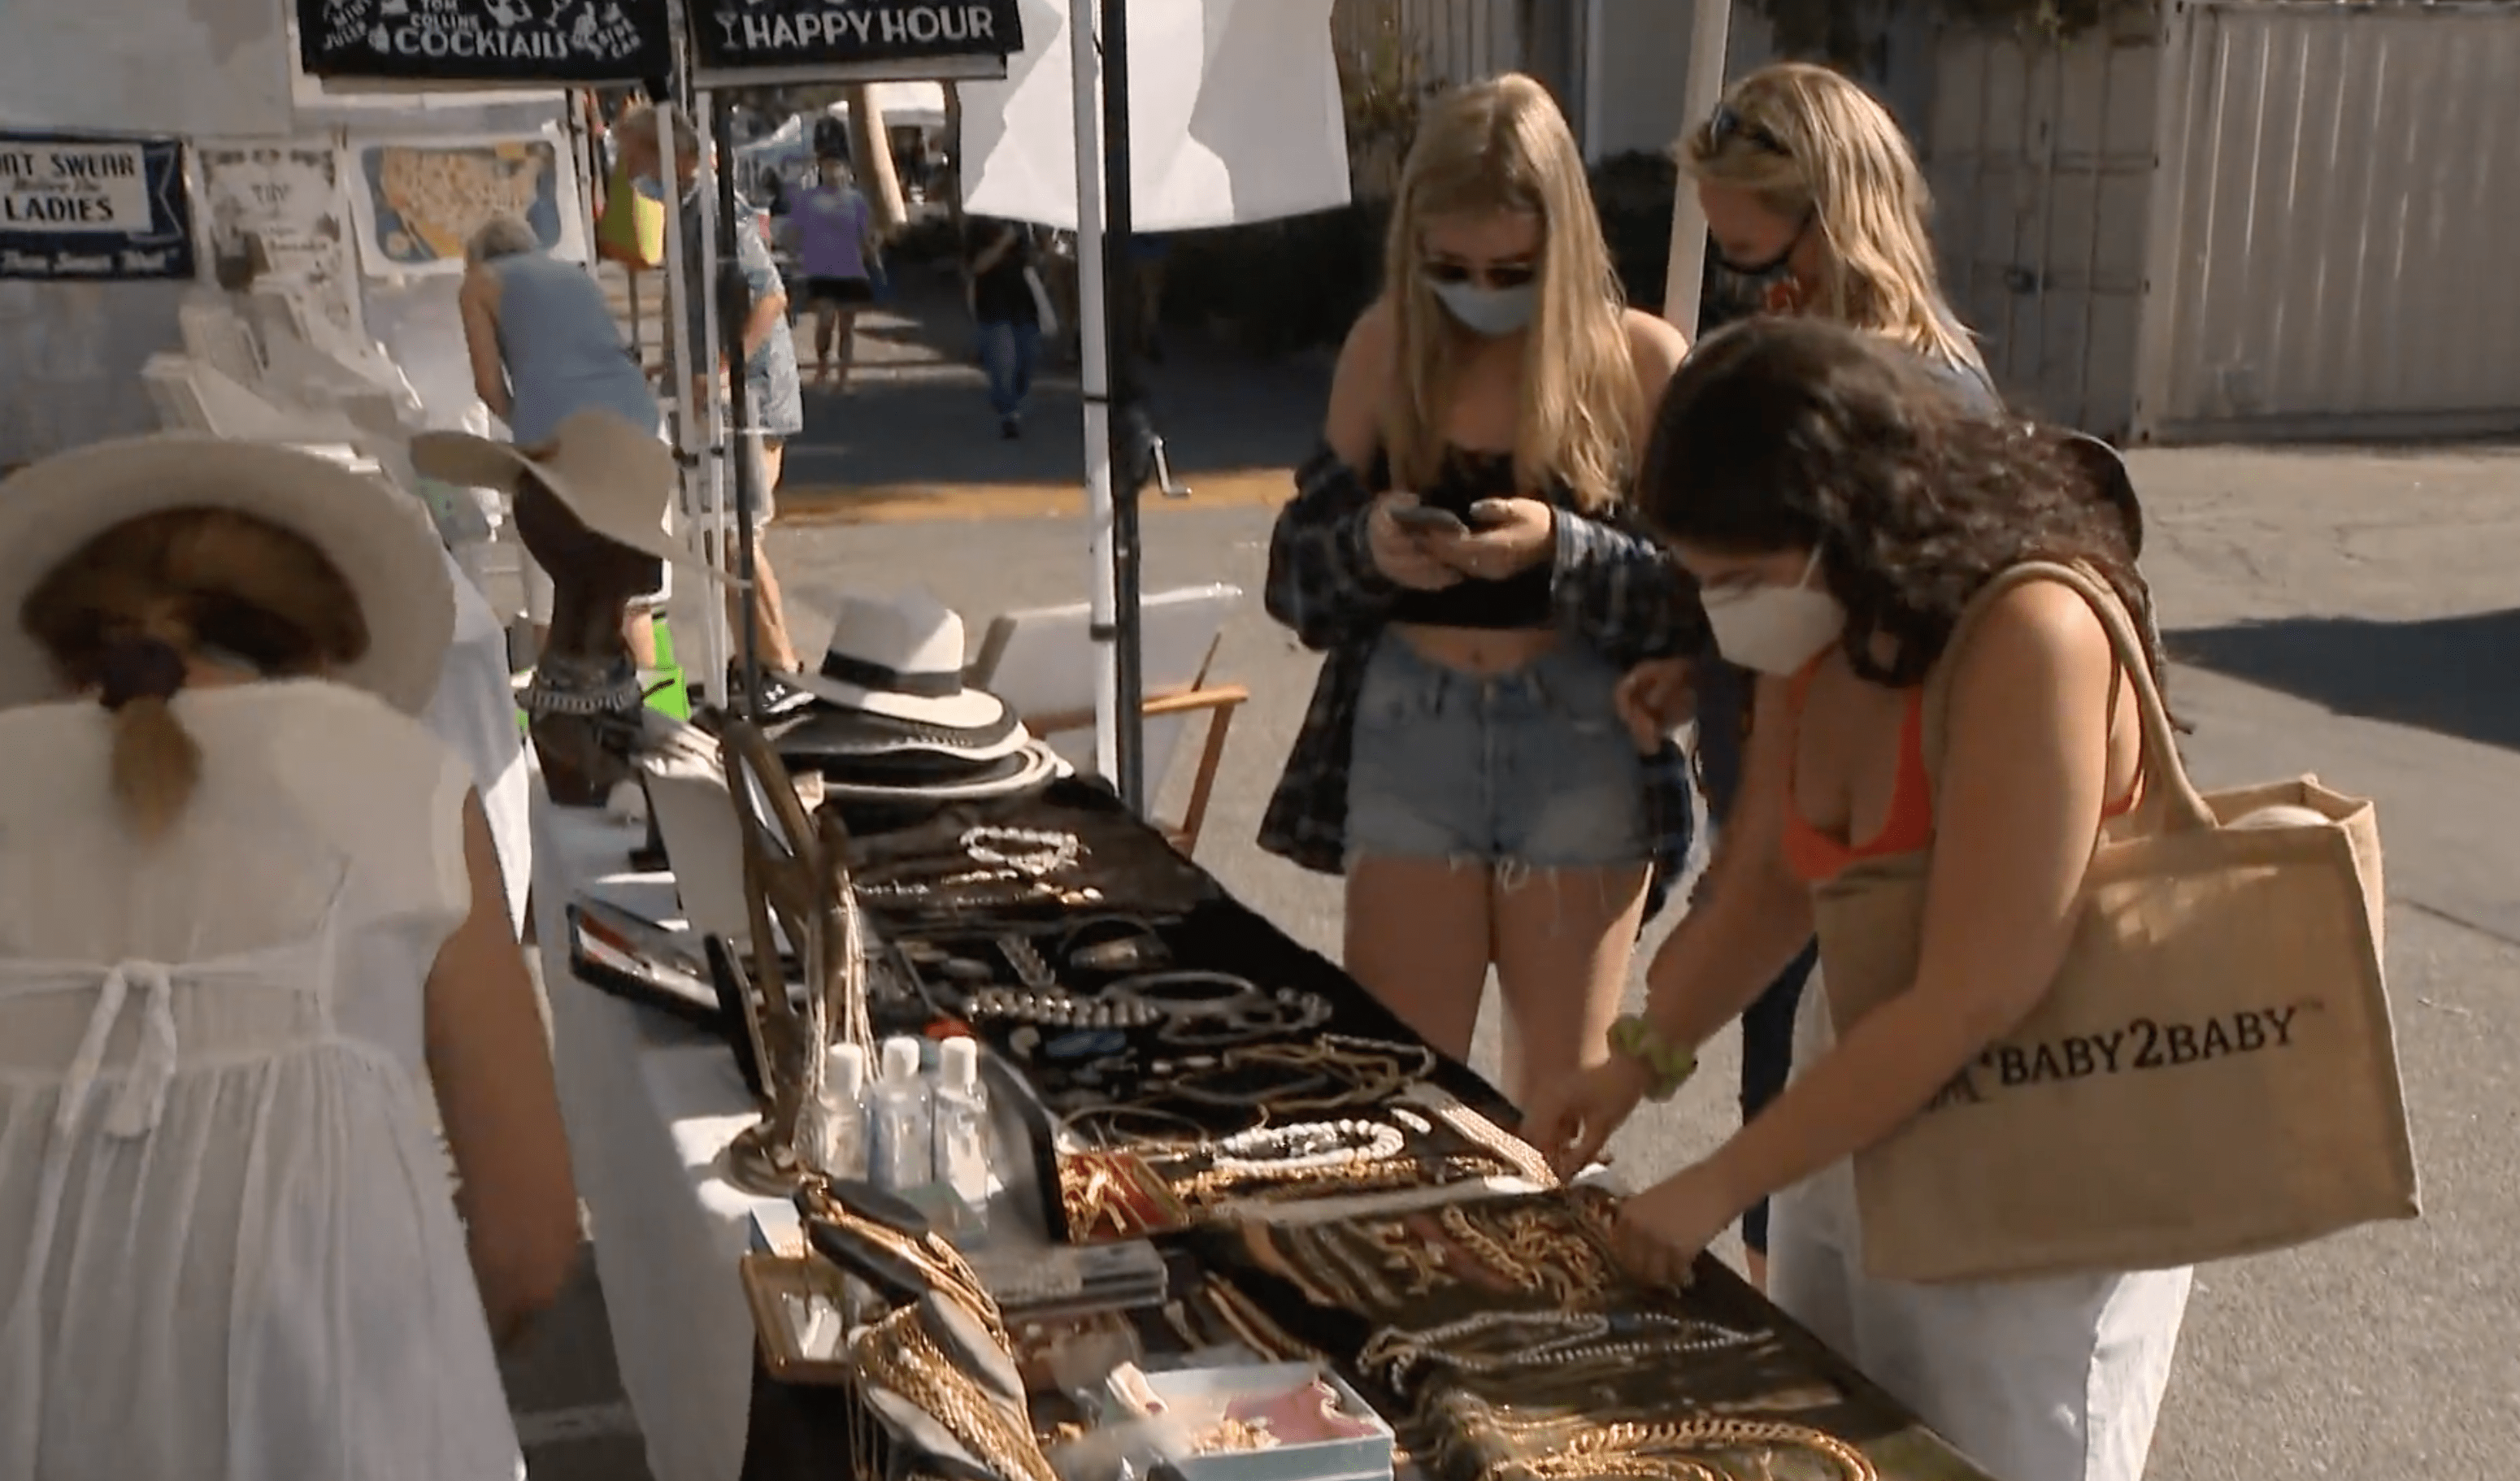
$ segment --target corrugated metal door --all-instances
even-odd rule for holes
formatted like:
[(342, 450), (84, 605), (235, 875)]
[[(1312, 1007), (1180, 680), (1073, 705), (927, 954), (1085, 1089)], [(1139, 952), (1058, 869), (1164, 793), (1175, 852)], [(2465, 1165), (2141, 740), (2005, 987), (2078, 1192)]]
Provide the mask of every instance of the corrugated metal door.
[(1395, 33), (1415, 49), (1424, 82), (1439, 85), (1471, 80), (1517, 69), (1521, 63), (1516, 0), (1337, 0), (1332, 14), (1335, 43), (1348, 52), (1370, 47), (1378, 35)]
[(2520, 229), (2520, 4), (2313, 4), (2190, 0), (2170, 18), (2179, 58), (2171, 85), (2163, 201), (2177, 209), (2159, 245), (2158, 287), (2168, 294), (2152, 318), (2139, 428), (2165, 438), (2492, 433), (2520, 428), (2520, 274), (2512, 266)]
[(1947, 291), (1965, 323), (1978, 333), (1991, 369), (2008, 400), (2052, 420), (2109, 436), (2121, 435), (2132, 421), (2153, 163), (2159, 48), (2147, 27), (2088, 35), (2062, 47), (1997, 32), (1957, 29), (1944, 33), (1937, 50), (1932, 104), (1922, 144), (1937, 206), (1934, 226)]

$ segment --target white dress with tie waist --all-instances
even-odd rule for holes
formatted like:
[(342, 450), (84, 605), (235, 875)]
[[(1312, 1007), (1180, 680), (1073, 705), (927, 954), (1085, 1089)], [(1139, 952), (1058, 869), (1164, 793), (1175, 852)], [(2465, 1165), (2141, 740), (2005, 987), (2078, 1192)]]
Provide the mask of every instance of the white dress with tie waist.
[(417, 725), (362, 694), (305, 681), (185, 693), (174, 706), (203, 752), (199, 791), (169, 837), (142, 846), (119, 827), (109, 789), (110, 718), (91, 702), (0, 713), (0, 1470), (9, 1481), (257, 1481), (293, 1476), (376, 1481), (512, 1481), (521, 1462), (431, 1116), (423, 1059), (423, 980), (470, 904), (460, 824), (470, 770)]

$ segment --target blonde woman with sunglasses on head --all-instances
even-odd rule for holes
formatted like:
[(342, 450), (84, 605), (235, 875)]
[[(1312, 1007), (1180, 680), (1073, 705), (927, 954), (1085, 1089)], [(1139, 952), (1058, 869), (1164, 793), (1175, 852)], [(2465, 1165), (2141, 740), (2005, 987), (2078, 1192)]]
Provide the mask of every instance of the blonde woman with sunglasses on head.
[[(1965, 404), (1992, 415), (2000, 406), (1978, 350), (1941, 293), (1928, 230), (1929, 193), (1910, 143), (1885, 108), (1859, 84), (1825, 67), (1792, 63), (1768, 67), (1737, 81), (1712, 115), (1683, 139), (1678, 153), (1706, 217), (1713, 254), (1727, 271), (1749, 281), (1762, 313), (1826, 319), (1870, 333), (1912, 352)], [(1622, 685), (1621, 708), (1639, 734), (1657, 734), (1694, 713), (1710, 817), (1725, 819), (1739, 782), (1750, 685), (1737, 665), (1674, 661), (1643, 664)], [(1816, 956), (1806, 948), (1743, 1018), (1740, 1100), (1745, 1122), (1781, 1091), (1790, 1067), (1792, 1012)], [(1768, 1214), (1764, 1200), (1744, 1214), (1742, 1233), (1752, 1280), (1764, 1286)]]
[(1466, 1057), (1488, 970), (1496, 967), (1508, 1010), (1507, 1089), (1520, 1098), (1600, 1060), (1652, 884), (1669, 879), (1687, 849), (1690, 811), (1686, 770), (1667, 743), (1632, 744), (1615, 714), (1612, 690), (1629, 665), (1684, 647), (1678, 578), (1651, 543), (1627, 525), (1625, 499), (1652, 410), (1686, 348), (1669, 324), (1624, 307), (1571, 133), (1547, 92), (1529, 77), (1508, 76), (1456, 90), (1430, 108), (1407, 163), (1389, 233), (1384, 292), (1353, 328), (1335, 373), (1323, 448), (1305, 467), (1273, 536), (1267, 606), (1308, 646), (1327, 653), (1312, 707), (1264, 822), (1262, 845), (1310, 868), (1346, 874), (1346, 966), (1435, 1048)]

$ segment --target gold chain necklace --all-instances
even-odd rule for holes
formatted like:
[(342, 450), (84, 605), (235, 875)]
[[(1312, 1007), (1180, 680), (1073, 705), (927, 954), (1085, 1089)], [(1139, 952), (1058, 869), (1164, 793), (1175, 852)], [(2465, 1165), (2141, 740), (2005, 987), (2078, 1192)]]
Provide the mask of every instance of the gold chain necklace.
[(1445, 1232), (1519, 1288), (1536, 1293), (1546, 1291), (1563, 1304), (1574, 1305), (1595, 1299), (1609, 1287), (1610, 1272), (1606, 1260), (1582, 1234), (1551, 1227), (1544, 1210), (1516, 1210), (1503, 1215), (1504, 1234), (1482, 1227), (1464, 1205), (1446, 1206), (1439, 1217)]
[(893, 1392), (934, 1417), (972, 1457), (1007, 1481), (1058, 1481), (1029, 1427), (1010, 1416), (999, 1401), (949, 1358), (926, 1331), (918, 1308), (911, 1306), (883, 1320), (860, 1339), (855, 1354), (864, 1378)]
[[(1875, 1466), (1856, 1448), (1816, 1428), (1785, 1421), (1704, 1417), (1652, 1423), (1618, 1423), (1580, 1431), (1543, 1455), (1493, 1461), (1481, 1468), (1477, 1481), (1509, 1481), (1518, 1473), (1544, 1481), (1569, 1481), (1603, 1476), (1645, 1477), (1657, 1481), (1726, 1481), (1725, 1473), (1685, 1454), (1731, 1450), (1802, 1451), (1826, 1462), (1842, 1481), (1880, 1481)], [(1526, 1431), (1524, 1426), (1500, 1418), (1499, 1428), (1508, 1434)]]

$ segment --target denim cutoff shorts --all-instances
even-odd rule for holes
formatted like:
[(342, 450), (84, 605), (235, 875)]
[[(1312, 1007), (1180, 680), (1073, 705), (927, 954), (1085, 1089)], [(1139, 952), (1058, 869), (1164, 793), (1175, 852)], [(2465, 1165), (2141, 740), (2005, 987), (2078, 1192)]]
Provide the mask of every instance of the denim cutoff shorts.
[(1567, 641), (1520, 670), (1489, 677), (1465, 673), (1428, 660), (1398, 633), (1385, 632), (1369, 661), (1358, 701), (1348, 788), (1347, 842), (1349, 854), (1544, 869), (1596, 869), (1640, 864), (1649, 859), (1641, 759), (1614, 709), (1613, 693), (1622, 675), (1610, 662), (1580, 642)]

